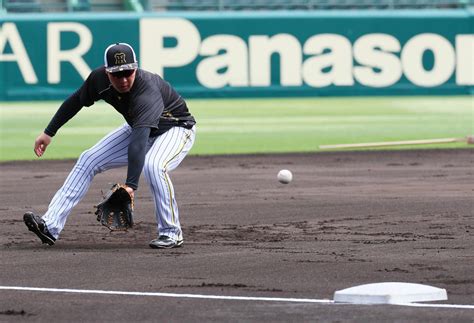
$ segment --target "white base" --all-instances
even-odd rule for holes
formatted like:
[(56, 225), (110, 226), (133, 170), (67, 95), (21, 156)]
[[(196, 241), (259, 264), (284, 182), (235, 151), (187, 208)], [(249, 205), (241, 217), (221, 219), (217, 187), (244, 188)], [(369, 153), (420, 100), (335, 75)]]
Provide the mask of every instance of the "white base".
[(416, 302), (432, 301), (447, 300), (447, 294), (445, 289), (438, 288), (426, 285), (409, 283), (389, 282), (385, 283), (376, 283), (357, 286), (334, 292), (334, 302), (361, 304), (396, 304)]

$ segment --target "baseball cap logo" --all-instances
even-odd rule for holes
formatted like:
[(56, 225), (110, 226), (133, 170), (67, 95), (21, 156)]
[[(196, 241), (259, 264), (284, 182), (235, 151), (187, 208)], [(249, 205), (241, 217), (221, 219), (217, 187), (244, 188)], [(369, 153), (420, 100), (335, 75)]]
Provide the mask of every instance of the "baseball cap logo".
[(132, 47), (125, 43), (116, 43), (111, 45), (105, 50), (104, 57), (104, 64), (107, 72), (111, 73), (128, 70), (133, 70), (138, 68), (138, 63), (136, 59), (135, 53)]
[(126, 58), (125, 53), (123, 53), (119, 52), (121, 53), (116, 53), (114, 56), (115, 60), (115, 64), (117, 65), (126, 64), (127, 62), (126, 63)]

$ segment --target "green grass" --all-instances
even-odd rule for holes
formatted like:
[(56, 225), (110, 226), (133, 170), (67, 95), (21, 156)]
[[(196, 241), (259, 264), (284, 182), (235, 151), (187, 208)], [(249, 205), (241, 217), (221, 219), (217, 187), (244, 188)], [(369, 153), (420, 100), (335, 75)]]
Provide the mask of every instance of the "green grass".
[[(282, 152), (309, 152), (320, 151), (319, 145), (345, 143), (352, 143), (462, 137), (474, 133), (474, 109), (473, 98), (468, 96), (450, 97), (371, 97), (272, 99), (236, 99), (188, 100), (188, 105), (198, 121), (197, 138), (191, 154), (226, 154)], [(22, 102), (8, 103), (2, 102), (0, 106), (1, 129), (0, 134), (1, 143), (0, 161), (34, 159), (33, 144), (36, 137), (45, 127), (59, 106), (60, 102)], [(101, 137), (124, 122), (121, 116), (106, 104), (100, 102), (89, 108), (85, 108), (74, 118), (61, 128), (43, 158), (53, 159), (68, 158), (77, 158), (82, 151), (91, 146)], [(446, 148), (469, 147), (465, 143), (414, 146), (399, 146), (391, 149), (438, 147)]]

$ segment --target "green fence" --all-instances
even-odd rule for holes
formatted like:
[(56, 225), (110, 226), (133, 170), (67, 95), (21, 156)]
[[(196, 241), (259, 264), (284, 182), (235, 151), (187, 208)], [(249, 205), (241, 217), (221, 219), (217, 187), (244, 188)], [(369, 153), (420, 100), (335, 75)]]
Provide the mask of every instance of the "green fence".
[(163, 75), (186, 97), (244, 97), (361, 95), (468, 94), (472, 92), (474, 81), (474, 56), (473, 11), (465, 10), (424, 11), (391, 11), (271, 12), (144, 14), (97, 14), (9, 15), (0, 16), (0, 100), (62, 99), (79, 86), (92, 69), (103, 64), (103, 51), (111, 42), (127, 42), (136, 48), (141, 67)]

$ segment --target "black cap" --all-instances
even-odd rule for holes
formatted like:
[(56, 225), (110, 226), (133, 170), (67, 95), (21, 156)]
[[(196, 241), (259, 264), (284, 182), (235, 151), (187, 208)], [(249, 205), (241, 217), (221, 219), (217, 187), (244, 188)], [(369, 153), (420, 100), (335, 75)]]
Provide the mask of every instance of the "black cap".
[(106, 71), (111, 73), (118, 72), (126, 70), (130, 70), (137, 69), (138, 65), (135, 53), (133, 49), (129, 44), (123, 43), (116, 43), (109, 46), (105, 51), (104, 55), (104, 59)]

